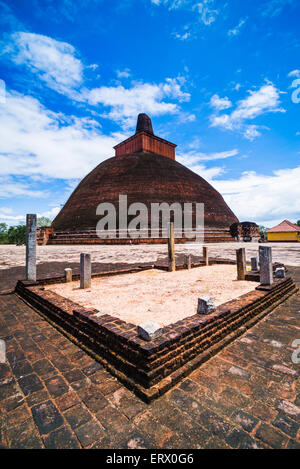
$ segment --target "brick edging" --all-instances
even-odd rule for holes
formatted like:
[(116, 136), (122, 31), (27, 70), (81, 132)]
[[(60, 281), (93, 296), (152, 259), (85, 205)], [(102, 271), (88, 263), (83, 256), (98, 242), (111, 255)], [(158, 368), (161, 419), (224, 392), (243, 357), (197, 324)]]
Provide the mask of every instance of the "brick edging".
[(99, 360), (108, 369), (138, 395), (148, 402), (164, 393), (201, 363), (236, 337), (239, 332), (265, 315), (297, 290), (291, 278), (287, 277), (276, 281), (268, 290), (257, 289), (242, 296), (237, 300), (233, 300), (219, 306), (216, 312), (206, 317), (195, 315), (163, 328), (161, 337), (147, 343), (138, 336), (136, 326), (109, 315), (97, 316), (98, 311), (85, 308), (50, 291), (44, 289), (41, 282), (34, 283), (18, 281), (15, 292), (70, 338)]

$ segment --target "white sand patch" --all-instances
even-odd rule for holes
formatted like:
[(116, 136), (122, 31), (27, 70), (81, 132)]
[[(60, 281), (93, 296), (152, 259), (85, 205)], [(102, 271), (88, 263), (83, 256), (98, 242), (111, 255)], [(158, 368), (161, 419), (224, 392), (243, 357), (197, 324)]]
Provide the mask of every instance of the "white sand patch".
[(198, 298), (204, 295), (212, 296), (216, 306), (235, 298), (254, 289), (259, 283), (253, 282), (236, 280), (237, 273), (235, 266), (227, 265), (216, 265), (172, 272), (167, 272), (154, 269), (131, 274), (127, 274), (93, 279), (91, 288), (85, 290), (79, 289), (79, 281), (68, 283), (46, 286), (47, 290), (53, 291), (87, 308), (94, 308), (123, 320), (137, 325), (147, 320), (152, 320), (163, 326), (196, 314)]

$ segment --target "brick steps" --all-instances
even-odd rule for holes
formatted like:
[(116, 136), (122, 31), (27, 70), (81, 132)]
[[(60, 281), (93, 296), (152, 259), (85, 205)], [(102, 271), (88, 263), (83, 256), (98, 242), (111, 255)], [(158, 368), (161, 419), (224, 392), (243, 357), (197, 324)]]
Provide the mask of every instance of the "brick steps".
[[(97, 236), (96, 230), (92, 229), (88, 229), (84, 231), (61, 231), (50, 234), (48, 239), (47, 244), (51, 245), (70, 244), (142, 244), (147, 243), (151, 244), (160, 243), (167, 243), (167, 238), (132, 238), (124, 238), (126, 239), (114, 238), (102, 239)], [(204, 242), (231, 242), (236, 240), (231, 235), (229, 230), (213, 228), (211, 229), (205, 229)], [(182, 237), (184, 238), (176, 238), (175, 243), (184, 243), (193, 241), (193, 239)]]

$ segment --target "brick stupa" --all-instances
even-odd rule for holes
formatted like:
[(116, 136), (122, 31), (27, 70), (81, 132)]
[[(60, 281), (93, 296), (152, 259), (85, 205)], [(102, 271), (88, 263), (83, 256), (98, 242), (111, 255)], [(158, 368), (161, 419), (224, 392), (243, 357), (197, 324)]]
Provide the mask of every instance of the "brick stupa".
[[(205, 237), (205, 242), (228, 241), (233, 241), (230, 231), (230, 225), (239, 221), (227, 205), (221, 195), (203, 178), (175, 160), (175, 144), (154, 135), (151, 120), (146, 114), (139, 114), (135, 134), (119, 144), (115, 146), (115, 156), (104, 161), (91, 171), (79, 184), (52, 223), (52, 232), (46, 242), (50, 244), (124, 243), (135, 242), (161, 242), (167, 240), (148, 238), (130, 239), (99, 239), (96, 233), (96, 225), (100, 218), (96, 213), (97, 206), (102, 202), (109, 202), (113, 204), (118, 212), (119, 195), (127, 195), (128, 206), (134, 202), (141, 202), (145, 204), (151, 214), (150, 204), (154, 202), (159, 203), (165, 202), (169, 204), (176, 202), (183, 204), (188, 202), (199, 203), (204, 203)], [(187, 240), (183, 237), (176, 242), (183, 242)], [(151, 222), (149, 218), (149, 228)]]

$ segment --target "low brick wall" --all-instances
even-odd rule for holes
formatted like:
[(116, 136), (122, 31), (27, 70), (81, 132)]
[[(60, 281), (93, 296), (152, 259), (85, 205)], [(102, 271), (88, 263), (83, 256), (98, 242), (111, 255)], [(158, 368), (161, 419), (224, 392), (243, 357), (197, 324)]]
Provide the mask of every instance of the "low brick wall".
[(251, 292), (219, 306), (215, 313), (205, 316), (197, 314), (163, 328), (161, 336), (148, 343), (138, 336), (136, 326), (109, 315), (100, 315), (99, 311), (87, 309), (53, 292), (44, 289), (42, 281), (38, 282), (19, 281), (15, 291), (26, 301), (35, 308), (57, 327), (100, 361), (115, 375), (138, 395), (148, 402), (162, 394), (228, 343), (279, 304), (297, 290), (290, 277), (283, 279), (278, 279), (269, 287), (260, 286)]

